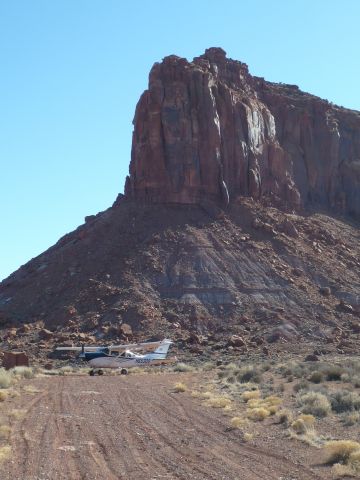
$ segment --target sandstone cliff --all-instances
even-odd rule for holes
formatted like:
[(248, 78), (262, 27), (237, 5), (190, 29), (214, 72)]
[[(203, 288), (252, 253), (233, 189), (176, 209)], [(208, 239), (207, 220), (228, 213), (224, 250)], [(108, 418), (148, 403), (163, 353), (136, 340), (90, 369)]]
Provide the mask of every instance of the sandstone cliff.
[(300, 91), (297, 86), (271, 83), (249, 74), (247, 65), (227, 58), (225, 52), (219, 48), (211, 48), (191, 62), (173, 55), (154, 65), (149, 75), (149, 87), (140, 98), (135, 114), (131, 164), (125, 190), (127, 196), (153, 203), (164, 202), (189, 204), (213, 201), (224, 205), (242, 195), (269, 199), (272, 203), (295, 209), (312, 206), (324, 208), (356, 216), (360, 216), (360, 113), (335, 106), (324, 100)]
[[(359, 160), (360, 156), (360, 114), (337, 107), (288, 85), (276, 85), (250, 75), (245, 64), (226, 59), (222, 49), (211, 49), (191, 62), (171, 55), (151, 70), (149, 90), (143, 94), (136, 109), (130, 175), (126, 183), (126, 192), (107, 211), (86, 218), (85, 223), (0, 283), (0, 347), (24, 349), (37, 357), (51, 354), (53, 344), (67, 342), (119, 342), (134, 337), (170, 336), (181, 345), (187, 342), (199, 343), (199, 335), (205, 335), (213, 358), (221, 345), (267, 353), (270, 349), (321, 347), (320, 351), (357, 351), (360, 340), (360, 237), (359, 220), (346, 216), (335, 216), (330, 210), (360, 216)], [(301, 212), (302, 207), (324, 207), (328, 212)]]

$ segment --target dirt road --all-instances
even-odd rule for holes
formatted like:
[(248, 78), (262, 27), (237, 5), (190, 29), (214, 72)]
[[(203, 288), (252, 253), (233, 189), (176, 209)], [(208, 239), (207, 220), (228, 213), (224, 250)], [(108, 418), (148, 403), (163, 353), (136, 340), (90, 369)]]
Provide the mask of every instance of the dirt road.
[(187, 393), (173, 393), (172, 386), (178, 379), (192, 380), (175, 374), (90, 377), (73, 376), (37, 378), (30, 382), (41, 392), (31, 395), (23, 395), (16, 400), (16, 407), (28, 410), (24, 417), (13, 422), (11, 438), (12, 456), (0, 469), (0, 479), (36, 480), (81, 479), (131, 480), (180, 479), (203, 480), (246, 480), (250, 479), (303, 480), (322, 478), (309, 467), (294, 463), (289, 459), (276, 454), (276, 449), (263, 449), (244, 443), (240, 430), (228, 430), (229, 419), (216, 410), (202, 406)]

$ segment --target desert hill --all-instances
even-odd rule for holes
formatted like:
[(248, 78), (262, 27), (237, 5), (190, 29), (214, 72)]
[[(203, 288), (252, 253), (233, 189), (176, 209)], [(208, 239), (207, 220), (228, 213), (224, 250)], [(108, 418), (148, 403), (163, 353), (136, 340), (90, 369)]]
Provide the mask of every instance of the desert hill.
[(125, 195), (120, 195), (109, 210), (87, 218), (84, 224), (58, 241), (54, 246), (16, 271), (0, 284), (0, 317), (3, 348), (25, 348), (35, 354), (48, 355), (54, 342), (115, 341), (134, 337), (149, 338), (165, 335), (188, 344), (196, 352), (208, 346), (214, 350), (226, 346), (243, 351), (252, 349), (266, 353), (271, 349), (298, 348), (321, 350), (354, 351), (358, 346), (360, 327), (360, 170), (360, 113), (340, 108), (289, 85), (274, 84), (250, 75), (245, 64), (227, 59), (222, 49), (210, 49), (192, 62), (173, 56), (154, 66), (150, 74), (149, 89), (142, 96), (136, 109), (130, 174), (126, 181)]

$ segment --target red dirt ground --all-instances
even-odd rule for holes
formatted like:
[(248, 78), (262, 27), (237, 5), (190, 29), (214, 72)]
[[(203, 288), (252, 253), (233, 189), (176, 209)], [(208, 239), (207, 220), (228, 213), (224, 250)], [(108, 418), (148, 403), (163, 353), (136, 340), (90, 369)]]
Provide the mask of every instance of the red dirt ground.
[(296, 480), (327, 479), (328, 470), (313, 464), (311, 456), (309, 465), (301, 464), (294, 445), (286, 439), (278, 446), (264, 440), (264, 447), (244, 442), (240, 430), (229, 430), (229, 419), (216, 409), (206, 408), (190, 396), (189, 392), (174, 393), (172, 385), (180, 380), (190, 385), (198, 380), (194, 374), (147, 374), (124, 377), (110, 376), (89, 378), (84, 376), (42, 377), (34, 379), (30, 383), (40, 391), (32, 395), (24, 393), (18, 398), (6, 400), (2, 405), (3, 414), (13, 408), (26, 409), (26, 414), (21, 420), (13, 420), (11, 439), (12, 457), (0, 467), (0, 479), (37, 480), (83, 479), (130, 480), (180, 479), (203, 480), (253, 480), (257, 479)]

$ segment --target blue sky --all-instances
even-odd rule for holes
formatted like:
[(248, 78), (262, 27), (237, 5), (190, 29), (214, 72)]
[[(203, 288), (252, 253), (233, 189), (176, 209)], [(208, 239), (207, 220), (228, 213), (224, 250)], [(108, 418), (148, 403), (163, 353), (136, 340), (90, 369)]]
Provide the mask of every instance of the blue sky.
[(0, 160), (1, 164), (0, 187), (1, 220), (0, 249), (0, 280), (49, 247), (61, 236), (83, 223), (83, 217), (108, 208), (122, 189), (130, 158), (132, 121), (137, 100), (147, 85), (148, 73), (153, 63), (171, 53), (191, 59), (212, 46), (222, 46), (230, 57), (247, 63), (251, 73), (273, 81), (298, 84), (300, 88), (344, 106), (360, 110), (360, 55), (360, 2), (356, 0), (221, 0), (184, 0), (180, 1), (162, 0), (0, 0)]

